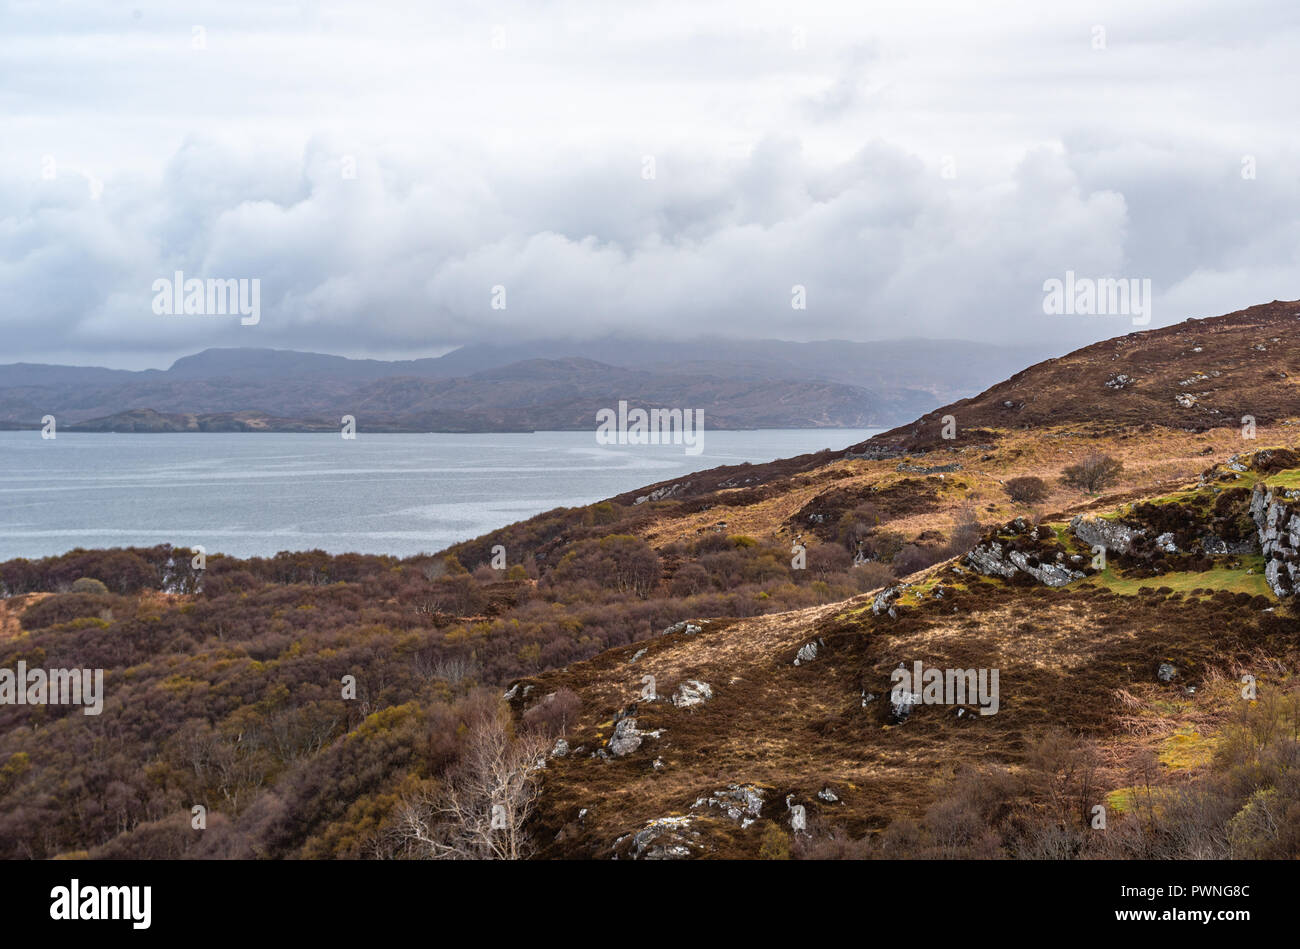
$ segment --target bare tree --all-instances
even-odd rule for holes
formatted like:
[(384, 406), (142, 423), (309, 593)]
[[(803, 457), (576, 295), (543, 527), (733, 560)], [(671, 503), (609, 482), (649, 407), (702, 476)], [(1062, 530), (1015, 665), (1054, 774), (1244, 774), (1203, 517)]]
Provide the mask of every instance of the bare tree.
[(1094, 494), (1115, 482), (1124, 469), (1123, 463), (1109, 455), (1099, 454), (1090, 454), (1077, 464), (1066, 467), (1061, 480), (1066, 484)]
[(481, 718), (470, 730), (460, 764), (440, 787), (417, 795), (403, 803), (397, 815), (396, 833), (400, 849), (412, 856), (434, 859), (523, 859), (531, 848), (524, 828), (537, 800), (548, 742), (544, 736), (532, 731), (513, 736), (505, 713)]

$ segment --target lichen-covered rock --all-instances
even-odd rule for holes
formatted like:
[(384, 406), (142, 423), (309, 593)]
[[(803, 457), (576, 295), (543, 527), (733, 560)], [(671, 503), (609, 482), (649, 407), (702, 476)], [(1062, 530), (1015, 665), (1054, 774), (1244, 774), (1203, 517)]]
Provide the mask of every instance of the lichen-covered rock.
[(636, 497), (634, 504), (639, 505), (651, 501), (657, 501), (675, 497), (690, 487), (693, 482), (687, 481), (659, 487), (646, 495)]
[(977, 572), (989, 576), (995, 575), (1008, 579), (1022, 572), (1049, 586), (1062, 586), (1086, 576), (1082, 571), (1074, 570), (1059, 562), (1042, 561), (1022, 551), (1006, 548), (998, 541), (994, 540), (979, 545), (966, 554), (964, 562)]
[(896, 689), (890, 691), (890, 711), (888, 719), (890, 724), (901, 724), (907, 720), (917, 706), (921, 704), (921, 694), (901, 689)]
[(799, 649), (793, 662), (795, 666), (810, 662), (817, 658), (819, 647), (824, 645), (823, 639), (819, 638), (817, 640), (806, 643)]
[(750, 784), (729, 784), (727, 788), (713, 791), (711, 795), (697, 799), (691, 806), (692, 810), (703, 808), (717, 808), (729, 819), (741, 823), (742, 827), (747, 827), (760, 816), (764, 803), (765, 792), (763, 788)]
[(681, 682), (671, 699), (672, 704), (680, 708), (690, 707), (702, 704), (713, 697), (713, 690), (709, 684), (699, 680), (692, 679)]
[(677, 816), (652, 819), (645, 827), (630, 837), (624, 836), (615, 841), (614, 848), (616, 857), (621, 855), (633, 859), (661, 860), (670, 859), (684, 859), (693, 856), (699, 847), (698, 843), (699, 833), (691, 828), (695, 820), (694, 816)]
[(615, 725), (614, 732), (607, 745), (610, 753), (616, 757), (621, 757), (636, 751), (641, 745), (643, 740), (642, 735), (637, 728), (637, 722), (635, 718), (628, 717), (619, 720)]
[(681, 632), (687, 635), (693, 635), (701, 632), (702, 627), (687, 621), (682, 621), (666, 628), (659, 634), (665, 636)]
[(1268, 559), (1264, 571), (1264, 577), (1273, 593), (1280, 598), (1294, 595), (1297, 589), (1297, 576), (1300, 572), (1300, 516), (1286, 501), (1275, 498), (1274, 493), (1261, 482), (1256, 484), (1251, 499), (1249, 512), (1257, 528), (1257, 534), (1262, 552)]
[(1116, 521), (1103, 519), (1081, 514), (1072, 518), (1070, 522), (1070, 530), (1080, 541), (1091, 547), (1103, 546), (1107, 551), (1122, 554), (1128, 553), (1137, 537), (1145, 536), (1144, 529)]
[(885, 589), (874, 598), (872, 606), (872, 613), (877, 616), (885, 612), (892, 617), (897, 616), (892, 603), (907, 589), (907, 584), (899, 584)]
[(1171, 682), (1177, 675), (1177, 668), (1172, 664), (1167, 662), (1163, 662), (1158, 666), (1157, 673), (1157, 677), (1161, 682), (1166, 683)]
[(995, 575), (1009, 578), (1015, 575), (1017, 568), (1005, 558), (1003, 547), (1000, 543), (993, 541), (986, 544), (978, 545), (966, 554), (963, 561), (978, 573), (988, 576)]
[(1035, 565), (1030, 562), (1028, 556), (1018, 551), (1011, 551), (1009, 557), (1014, 566), (1043, 583), (1051, 587), (1063, 586), (1086, 576), (1083, 572), (1071, 569), (1059, 563), (1040, 563)]

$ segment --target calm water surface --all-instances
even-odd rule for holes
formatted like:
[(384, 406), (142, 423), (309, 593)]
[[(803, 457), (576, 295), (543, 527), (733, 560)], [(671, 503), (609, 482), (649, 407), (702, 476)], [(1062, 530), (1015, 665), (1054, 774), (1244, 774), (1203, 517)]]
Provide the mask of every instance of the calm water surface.
[(246, 557), (300, 549), (404, 555), (434, 551), (554, 507), (586, 504), (648, 484), (723, 464), (757, 463), (829, 448), (840, 450), (878, 432), (873, 430), (776, 430), (705, 433), (703, 454), (685, 455), (681, 446), (599, 446), (591, 431), (523, 434), (364, 434), (348, 442), (338, 435), (270, 433), (148, 434), (61, 433), (47, 441), (37, 432), (0, 432), (0, 560), (56, 554), (78, 547), (148, 546), (164, 542)]

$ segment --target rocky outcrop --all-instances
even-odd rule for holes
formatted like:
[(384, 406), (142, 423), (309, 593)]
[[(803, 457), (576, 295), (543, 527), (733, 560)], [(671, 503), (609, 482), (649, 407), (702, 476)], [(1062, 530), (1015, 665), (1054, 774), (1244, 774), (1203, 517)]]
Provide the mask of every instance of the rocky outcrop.
[(1070, 520), (1070, 530), (1080, 541), (1091, 547), (1100, 546), (1113, 553), (1124, 554), (1128, 553), (1137, 537), (1145, 536), (1145, 531), (1141, 528), (1115, 521), (1079, 514)]
[(1273, 593), (1280, 598), (1294, 595), (1300, 583), (1300, 517), (1289, 503), (1278, 498), (1262, 483), (1257, 483), (1251, 498), (1249, 513), (1256, 526), (1262, 552), (1266, 559), (1264, 577)]
[(907, 720), (913, 711), (921, 702), (922, 694), (899, 689), (890, 691), (890, 710), (887, 720), (889, 724), (896, 725), (901, 724)]
[(907, 588), (907, 584), (899, 584), (882, 590), (874, 599), (872, 605), (872, 614), (878, 616), (882, 613), (886, 613), (892, 618), (897, 616), (893, 603)]
[(846, 452), (843, 457), (847, 460), (864, 460), (873, 461), (891, 459), (904, 455), (905, 451), (900, 448), (888, 446), (870, 447), (859, 453)]
[[(1060, 562), (1042, 562), (1034, 563), (1029, 556), (1022, 552), (1013, 550), (1007, 555), (1015, 567), (1047, 586), (1057, 587), (1066, 585), (1085, 576), (1083, 571), (1073, 569)], [(1058, 557), (1064, 558), (1064, 554), (1059, 552)]]
[(703, 808), (717, 808), (728, 818), (741, 824), (742, 828), (750, 826), (760, 815), (764, 804), (765, 790), (752, 784), (730, 784), (727, 788), (714, 791), (710, 796), (697, 799), (691, 806), (692, 810)]
[(818, 639), (805, 644), (799, 649), (793, 662), (794, 666), (799, 666), (817, 659), (819, 648), (824, 645), (822, 638)]
[(665, 636), (677, 633), (683, 633), (687, 635), (693, 635), (702, 631), (702, 626), (686, 621), (681, 621), (666, 628), (661, 632), (660, 636)]
[(713, 690), (707, 682), (692, 679), (681, 682), (671, 699), (673, 705), (679, 708), (691, 707), (703, 704), (713, 697)]
[(647, 494), (636, 498), (633, 504), (638, 505), (651, 501), (657, 501), (674, 498), (691, 487), (692, 481), (685, 481), (659, 487)]
[[(964, 558), (964, 562), (975, 571), (986, 576), (998, 576), (1009, 579), (1020, 573), (1027, 575), (1041, 583), (1054, 587), (1062, 586), (1084, 577), (1086, 573), (1066, 565), (1064, 551), (1046, 551), (1031, 553), (1015, 549), (996, 540), (989, 540), (975, 547)], [(1048, 559), (1041, 559), (1044, 553)]]
[(645, 738), (658, 738), (661, 734), (660, 730), (648, 731), (638, 730), (636, 717), (623, 717), (616, 720), (613, 734), (607, 744), (608, 753), (615, 757), (623, 757), (637, 750)]
[(615, 856), (633, 859), (662, 860), (683, 859), (693, 856), (699, 849), (699, 833), (692, 828), (695, 818), (691, 816), (660, 817), (649, 821), (643, 829), (629, 836), (620, 837), (614, 844)]
[(1009, 561), (1002, 544), (996, 541), (991, 541), (977, 546), (967, 553), (962, 561), (977, 572), (986, 576), (1000, 576), (1009, 579), (1017, 573), (1017, 567)]

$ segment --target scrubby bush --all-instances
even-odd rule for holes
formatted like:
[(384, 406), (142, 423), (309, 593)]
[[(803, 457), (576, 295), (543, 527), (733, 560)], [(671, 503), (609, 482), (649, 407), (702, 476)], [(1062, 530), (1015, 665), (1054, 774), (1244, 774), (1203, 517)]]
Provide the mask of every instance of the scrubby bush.
[(554, 582), (561, 583), (585, 580), (603, 588), (646, 598), (659, 582), (662, 573), (659, 558), (652, 547), (638, 536), (614, 534), (597, 540), (582, 541), (566, 554), (554, 571)]
[(1091, 454), (1083, 459), (1080, 463), (1066, 467), (1061, 478), (1065, 484), (1094, 494), (1115, 482), (1123, 470), (1123, 463), (1109, 455), (1099, 454)]
[(1050, 492), (1049, 486), (1043, 479), (1035, 476), (1022, 476), (1009, 479), (1004, 483), (1004, 489), (1010, 499), (1017, 504), (1036, 504), (1046, 499)]
[(94, 594), (108, 594), (108, 588), (103, 582), (93, 578), (86, 577), (82, 577), (72, 583), (69, 592), (73, 593)]
[(790, 838), (786, 831), (777, 823), (769, 821), (765, 826), (760, 839), (759, 858), (765, 860), (787, 860), (791, 858)]
[(525, 726), (553, 738), (565, 736), (576, 719), (582, 704), (578, 695), (570, 689), (559, 689), (526, 711), (521, 718)]

